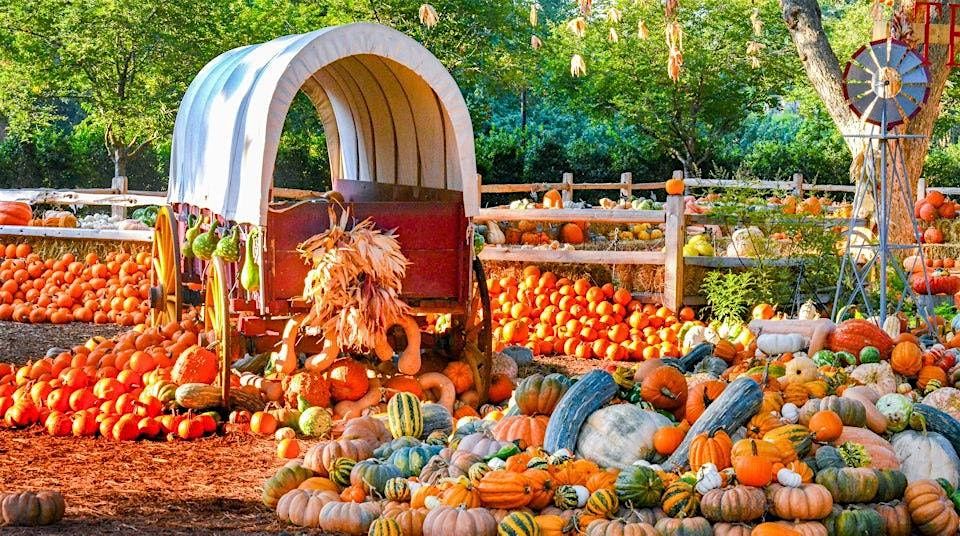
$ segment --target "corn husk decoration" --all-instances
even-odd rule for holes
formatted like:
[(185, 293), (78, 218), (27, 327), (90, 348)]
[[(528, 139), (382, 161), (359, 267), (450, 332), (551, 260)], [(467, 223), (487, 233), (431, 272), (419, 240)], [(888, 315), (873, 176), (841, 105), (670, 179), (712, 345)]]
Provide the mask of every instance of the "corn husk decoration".
[(612, 7), (608, 9), (606, 14), (608, 21), (612, 24), (619, 24), (622, 19), (622, 11), (616, 7)]
[(760, 16), (759, 8), (754, 7), (751, 13), (750, 18), (752, 29), (754, 36), (758, 37), (762, 35), (763, 29), (763, 22)]
[(641, 18), (638, 22), (637, 33), (637, 37), (641, 40), (646, 40), (649, 36), (649, 30), (644, 21)]
[(592, 8), (592, 0), (578, 0), (579, 8), (581, 13), (584, 17), (589, 16)]
[(436, 26), (439, 20), (439, 15), (435, 7), (428, 3), (420, 5), (419, 12), (419, 18), (421, 23), (428, 28), (432, 28)]
[(577, 17), (567, 22), (567, 29), (574, 35), (579, 38), (584, 38), (587, 26), (586, 21), (583, 17)]
[(619, 42), (619, 36), (615, 28), (611, 27), (609, 30), (608, 35), (608, 41), (612, 43), (616, 43)]
[(679, 81), (681, 70), (683, 63), (683, 32), (682, 28), (678, 22), (674, 21), (667, 24), (666, 31), (666, 39), (669, 53), (667, 71), (671, 80), (676, 83)]
[(747, 45), (746, 52), (747, 57), (753, 69), (758, 69), (761, 65), (760, 58), (759, 56), (765, 46), (764, 44), (754, 41), (749, 41)]
[(531, 43), (530, 41), (531, 47), (535, 50), (540, 50), (543, 44), (540, 38), (536, 35), (532, 35), (531, 38)]
[(571, 59), (571, 63), (570, 70), (572, 76), (576, 78), (586, 75), (587, 69), (586, 64), (583, 58), (580, 54), (574, 54)]
[(530, 27), (537, 27), (539, 21), (538, 14), (541, 6), (537, 3), (531, 5), (529, 17)]
[(388, 328), (409, 313), (409, 306), (400, 299), (403, 278), (409, 262), (401, 252), (400, 245), (392, 231), (384, 232), (376, 228), (372, 220), (368, 219), (351, 226), (349, 210), (344, 210), (339, 219), (331, 207), (329, 230), (309, 238), (298, 246), (298, 250), (311, 267), (304, 282), (304, 296), (311, 307), (303, 325), (323, 333), (336, 333), (339, 347), (356, 349), (362, 351), (371, 349)]
[(676, 15), (676, 11), (679, 6), (679, 0), (665, 0), (665, 18), (669, 21), (675, 19)]

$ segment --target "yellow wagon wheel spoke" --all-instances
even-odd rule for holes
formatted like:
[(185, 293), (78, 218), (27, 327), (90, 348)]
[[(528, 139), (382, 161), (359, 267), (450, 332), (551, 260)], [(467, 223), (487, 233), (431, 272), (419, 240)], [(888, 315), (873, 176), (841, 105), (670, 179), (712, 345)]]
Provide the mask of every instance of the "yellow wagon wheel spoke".
[(153, 263), (151, 273), (151, 287), (150, 291), (151, 311), (151, 321), (154, 326), (161, 326), (172, 321), (180, 322), (181, 318), (181, 305), (180, 256), (179, 241), (176, 224), (171, 208), (167, 206), (161, 206), (158, 211), (155, 224), (152, 251)]
[(205, 289), (204, 324), (207, 332), (213, 331), (215, 338), (216, 352), (220, 359), (220, 374), (222, 403), (225, 407), (229, 407), (230, 373), (230, 347), (232, 339), (229, 310), (229, 297), (230, 287), (226, 264), (220, 257), (214, 257), (208, 265)]

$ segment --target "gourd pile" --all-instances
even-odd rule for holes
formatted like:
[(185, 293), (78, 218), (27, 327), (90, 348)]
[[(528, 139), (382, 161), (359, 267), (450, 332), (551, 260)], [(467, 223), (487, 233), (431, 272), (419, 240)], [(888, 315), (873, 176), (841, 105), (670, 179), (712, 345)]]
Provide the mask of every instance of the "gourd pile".
[(585, 278), (571, 280), (529, 265), (524, 267), (519, 277), (509, 276), (488, 279), (487, 284), (491, 294), (495, 344), (500, 348), (511, 343), (526, 346), (536, 355), (570, 355), (584, 359), (594, 358), (621, 361), (648, 359), (664, 356), (677, 357), (681, 355), (682, 333), (692, 325), (694, 310), (683, 308), (678, 314), (666, 308), (636, 301), (629, 290), (606, 284), (598, 287)]
[(102, 259), (95, 253), (90, 253), (81, 259), (69, 252), (58, 258), (42, 258), (26, 243), (0, 245), (0, 319), (20, 322), (60, 324), (74, 322), (114, 323), (130, 326), (143, 323), (149, 310), (149, 271), (151, 267), (151, 255), (147, 252), (134, 253), (110, 252)]
[(409, 391), (391, 396), (385, 412), (352, 419), (333, 426), (333, 437), (310, 446), (302, 458), (290, 461), (264, 484), (263, 500), (284, 522), (345, 534), (410, 534), (436, 536), (449, 534), (648, 535), (945, 535), (959, 532), (960, 428), (960, 392), (952, 386), (959, 372), (954, 350), (899, 330), (891, 335), (867, 320), (849, 320), (831, 328), (823, 349), (809, 355), (805, 327), (784, 324), (791, 335), (764, 334), (749, 343), (749, 352), (731, 352), (731, 344), (712, 335), (681, 358), (650, 359), (638, 365), (609, 364), (609, 370), (594, 370), (576, 379), (559, 374), (535, 375), (520, 380), (506, 407), (482, 407), (482, 417), (454, 417), (441, 405), (423, 401)]

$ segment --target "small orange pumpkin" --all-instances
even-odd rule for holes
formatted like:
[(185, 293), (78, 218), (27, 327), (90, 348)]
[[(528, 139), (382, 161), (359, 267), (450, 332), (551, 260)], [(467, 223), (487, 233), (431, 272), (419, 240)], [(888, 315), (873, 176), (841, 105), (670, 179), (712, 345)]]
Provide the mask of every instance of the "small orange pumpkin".
[(901, 342), (894, 347), (891, 359), (891, 366), (894, 372), (909, 377), (915, 377), (920, 372), (922, 365), (922, 354), (921, 350), (917, 344), (910, 342)]

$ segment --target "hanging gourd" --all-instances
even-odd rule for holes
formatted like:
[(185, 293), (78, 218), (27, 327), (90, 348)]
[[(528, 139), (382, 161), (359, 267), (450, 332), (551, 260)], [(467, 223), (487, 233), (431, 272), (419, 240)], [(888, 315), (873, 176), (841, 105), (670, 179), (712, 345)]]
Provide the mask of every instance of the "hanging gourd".
[(612, 24), (619, 24), (622, 19), (622, 11), (615, 7), (611, 7), (607, 12), (607, 17), (608, 21)]
[(592, 0), (578, 0), (579, 8), (581, 13), (584, 17), (589, 16), (592, 6)]
[(211, 216), (210, 227), (206, 233), (202, 233), (195, 238), (192, 243), (192, 249), (195, 256), (202, 260), (210, 261), (219, 241), (216, 232), (218, 227), (215, 219)]
[(616, 30), (616, 29), (611, 27), (609, 30), (608, 37), (608, 41), (612, 43), (616, 43), (619, 42), (619, 36)]
[(531, 39), (531, 47), (535, 50), (539, 50), (541, 49), (543, 44), (541, 40), (538, 36), (532, 34)]
[(649, 30), (646, 25), (644, 21), (641, 19), (638, 21), (637, 34), (638, 39), (642, 40), (646, 40), (649, 36)]
[(224, 261), (232, 263), (237, 262), (240, 258), (239, 228), (235, 225), (230, 234), (224, 237), (218, 242), (213, 254), (216, 257), (222, 258)]
[(259, 231), (257, 228), (253, 228), (248, 235), (245, 246), (244, 262), (240, 275), (240, 282), (244, 289), (250, 292), (255, 292), (259, 290), (260, 286), (260, 270), (254, 258), (255, 251), (254, 247)]
[(540, 5), (534, 2), (530, 9), (529, 20), (531, 27), (538, 27), (538, 16)]
[(181, 245), (181, 252), (184, 258), (191, 258), (195, 257), (192, 247), (193, 242), (200, 233), (201, 231), (201, 226), (204, 220), (203, 216), (198, 216), (193, 225), (186, 230), (183, 243)]

